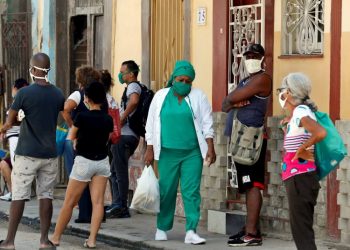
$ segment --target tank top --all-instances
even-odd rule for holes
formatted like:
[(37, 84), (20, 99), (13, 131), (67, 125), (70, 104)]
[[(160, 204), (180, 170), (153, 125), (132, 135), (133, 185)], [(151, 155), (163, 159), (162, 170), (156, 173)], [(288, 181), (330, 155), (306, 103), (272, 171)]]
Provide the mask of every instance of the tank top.
[[(267, 107), (270, 95), (265, 97), (261, 97), (257, 95), (253, 95), (249, 100), (250, 104), (245, 106), (238, 109), (237, 114), (237, 119), (243, 124), (247, 126), (254, 127), (259, 127), (263, 126), (265, 117), (267, 111)], [(245, 86), (249, 81), (251, 79), (247, 78), (246, 78), (239, 82), (237, 88), (241, 88)]]

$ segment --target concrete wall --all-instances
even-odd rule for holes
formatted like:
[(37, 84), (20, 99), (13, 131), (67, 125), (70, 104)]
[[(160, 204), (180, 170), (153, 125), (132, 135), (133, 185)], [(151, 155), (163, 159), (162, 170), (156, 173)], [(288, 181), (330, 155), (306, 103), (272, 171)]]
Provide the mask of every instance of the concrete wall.
[[(195, 68), (196, 72), (196, 78), (193, 85), (203, 90), (211, 103), (212, 97), (212, 82), (213, 45), (213, 0), (192, 0), (191, 39), (191, 60)], [(200, 7), (205, 7), (207, 12), (207, 16), (206, 25), (197, 25), (197, 9)]]
[[(278, 58), (281, 54), (281, 38), (282, 8), (280, 0), (275, 1), (274, 43), (274, 52), (273, 81), (274, 83), (273, 90), (279, 87), (284, 76), (292, 72), (302, 72), (309, 76), (313, 84), (311, 97), (317, 104), (320, 110), (327, 113), (329, 110), (329, 94), (331, 85), (330, 80), (330, 54), (331, 50), (330, 43), (330, 22), (331, 0), (325, 0), (324, 27), (324, 53), (322, 58), (313, 58), (305, 56), (301, 58), (291, 56), (290, 58)], [(279, 114), (281, 111), (276, 95), (273, 95), (274, 99), (273, 114)]]
[(49, 73), (49, 79), (51, 83), (55, 84), (56, 76), (55, 72), (56, 68), (56, 4), (55, 0), (31, 0), (32, 12), (32, 48), (33, 54), (40, 52), (44, 52), (50, 57), (51, 63), (51, 69)]
[(115, 23), (112, 27), (113, 28), (112, 54), (112, 76), (115, 80), (115, 85), (112, 91), (113, 95), (119, 103), (125, 86), (119, 84), (117, 76), (122, 62), (128, 60), (135, 60), (140, 66), (142, 72), (141, 58), (142, 60), (142, 51), (141, 28), (141, 0), (119, 0), (114, 2), (113, 18)]

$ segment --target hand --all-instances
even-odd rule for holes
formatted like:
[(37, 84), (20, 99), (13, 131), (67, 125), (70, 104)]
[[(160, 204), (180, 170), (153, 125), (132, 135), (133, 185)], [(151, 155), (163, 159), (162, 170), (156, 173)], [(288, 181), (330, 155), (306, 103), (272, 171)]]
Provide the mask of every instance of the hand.
[(292, 160), (292, 162), (293, 162), (299, 158), (309, 161), (314, 161), (314, 155), (311, 151), (306, 149), (303, 147), (299, 147), (299, 148), (296, 153)]
[(209, 166), (214, 163), (215, 163), (216, 159), (216, 154), (214, 148), (215, 147), (209, 147), (208, 150), (205, 160), (205, 161), (209, 163)]
[(144, 161), (145, 161), (145, 165), (148, 166), (153, 164), (154, 158), (154, 154), (153, 147), (152, 145), (148, 145), (146, 151)]
[(234, 108), (240, 108), (250, 104), (250, 101), (249, 100), (246, 100), (242, 101), (233, 105)]

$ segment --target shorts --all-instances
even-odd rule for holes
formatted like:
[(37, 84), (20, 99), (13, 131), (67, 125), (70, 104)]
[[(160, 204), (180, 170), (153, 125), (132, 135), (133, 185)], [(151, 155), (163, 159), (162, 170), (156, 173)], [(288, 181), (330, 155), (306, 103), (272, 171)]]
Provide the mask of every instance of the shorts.
[(107, 177), (107, 178), (111, 175), (110, 171), (110, 167), (108, 157), (102, 160), (91, 160), (79, 155), (75, 157), (74, 163), (70, 177), (72, 179), (83, 182), (87, 182), (91, 181), (92, 177), (95, 176), (100, 176)]
[(14, 164), (13, 169), (11, 174), (12, 182), (12, 200), (30, 200), (31, 190), (31, 186), (34, 179), (36, 179), (36, 192), (38, 199), (53, 199), (53, 193), (56, 182), (56, 179), (58, 171), (58, 158), (53, 158), (45, 159), (30, 157), (26, 156), (16, 155), (14, 160)]
[(14, 165), (15, 149), (16, 149), (19, 137), (14, 135), (15, 136), (8, 137), (9, 145), (10, 157), (12, 167)]
[(2, 160), (5, 161), (8, 165), (10, 169), (12, 169), (12, 165), (11, 158), (10, 156), (7, 157)]
[(264, 190), (265, 186), (264, 184), (265, 170), (265, 159), (267, 144), (267, 140), (265, 139), (264, 138), (261, 153), (257, 162), (254, 164), (250, 166), (240, 164), (235, 162), (236, 169), (237, 171), (238, 185), (239, 193), (244, 193), (248, 190), (253, 187), (256, 187), (260, 189), (260, 190)]

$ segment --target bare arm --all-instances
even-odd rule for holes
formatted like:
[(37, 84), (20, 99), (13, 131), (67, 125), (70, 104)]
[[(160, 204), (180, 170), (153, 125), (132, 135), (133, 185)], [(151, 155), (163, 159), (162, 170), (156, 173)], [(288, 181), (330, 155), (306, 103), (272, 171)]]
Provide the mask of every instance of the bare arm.
[(62, 111), (62, 115), (65, 121), (70, 128), (73, 126), (73, 121), (71, 116), (71, 112), (77, 107), (77, 103), (74, 101), (70, 99), (69, 99), (65, 102), (64, 106), (64, 110)]
[(313, 159), (313, 155), (310, 151), (306, 150), (311, 146), (315, 144), (325, 138), (327, 134), (326, 130), (323, 127), (310, 117), (306, 116), (301, 119), (300, 123), (300, 127), (304, 127), (305, 129), (311, 133), (311, 137), (307, 140), (305, 141), (303, 145), (301, 145), (297, 151), (295, 156), (294, 156), (293, 160), (300, 158), (307, 160)]
[(7, 119), (5, 123), (1, 129), (1, 134), (7, 133), (5, 132), (9, 129), (10, 129), (17, 120), (17, 117), (18, 111), (11, 109), (10, 108), (9, 113)]
[(137, 93), (132, 93), (134, 94), (131, 94), (129, 99), (128, 104), (121, 117), (121, 123), (122, 125), (125, 124), (127, 117), (136, 109), (139, 102), (139, 97), (141, 96)]
[(272, 83), (270, 76), (266, 74), (257, 74), (259, 75), (252, 76), (252, 77), (249, 81), (244, 87), (238, 88), (231, 92), (224, 100), (222, 106), (222, 111), (224, 112), (228, 112), (230, 110), (238, 105), (235, 105), (248, 100), (254, 95), (267, 96), (269, 95), (271, 91)]

